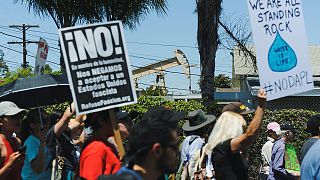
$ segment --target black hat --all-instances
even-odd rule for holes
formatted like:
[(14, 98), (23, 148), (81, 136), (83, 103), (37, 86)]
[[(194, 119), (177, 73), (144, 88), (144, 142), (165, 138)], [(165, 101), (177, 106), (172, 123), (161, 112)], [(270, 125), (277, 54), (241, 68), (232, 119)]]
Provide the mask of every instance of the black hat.
[(174, 111), (169, 108), (168, 108), (161, 106), (157, 106), (148, 110), (143, 116), (141, 120), (142, 122), (144, 119), (155, 120), (174, 121), (178, 121), (184, 119), (185, 115), (185, 113), (183, 112), (178, 112)]
[(225, 106), (224, 107), (222, 111), (222, 113), (226, 111), (231, 111), (242, 115), (249, 114), (254, 112), (254, 110), (251, 110), (246, 106), (242, 103), (240, 102), (235, 102), (231, 103)]
[(123, 111), (121, 111), (121, 110), (117, 112), (116, 115), (117, 119), (120, 120), (125, 118), (129, 116), (129, 114), (127, 112)]
[(313, 116), (308, 120), (307, 125), (307, 131), (311, 133), (318, 133), (320, 129), (319, 130), (320, 124), (320, 114), (316, 114), (318, 115)]
[(213, 115), (205, 115), (205, 113), (201, 110), (197, 110), (189, 112), (187, 116), (188, 120), (183, 124), (182, 129), (185, 131), (193, 131), (201, 128), (209, 124), (215, 120), (217, 118)]
[(285, 123), (281, 124), (281, 130), (284, 130), (295, 131), (296, 128), (289, 122), (283, 122)]

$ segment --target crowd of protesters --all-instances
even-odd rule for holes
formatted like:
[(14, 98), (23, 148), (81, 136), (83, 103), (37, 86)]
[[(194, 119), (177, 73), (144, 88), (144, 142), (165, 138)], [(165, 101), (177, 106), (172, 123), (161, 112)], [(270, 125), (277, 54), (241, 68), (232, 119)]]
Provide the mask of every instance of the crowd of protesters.
[[(117, 124), (126, 152), (124, 157), (119, 157), (119, 148), (115, 140), (114, 131), (115, 126), (110, 119), (112, 111), (106, 110), (85, 115), (75, 116), (75, 107), (73, 103), (64, 111), (54, 111), (50, 116), (39, 108), (27, 111), (18, 107), (15, 103), (7, 101), (0, 102), (0, 179), (7, 179), (11, 180), (20, 179), (50, 179), (60, 180), (85, 179), (89, 180), (102, 179), (153, 180), (164, 180), (169, 178), (182, 179), (248, 180), (248, 149), (255, 141), (263, 123), (266, 103), (266, 92), (260, 89), (257, 95), (258, 105), (254, 112), (240, 102), (230, 103), (224, 107), (219, 117), (205, 113), (201, 110), (197, 110), (187, 113), (174, 111), (168, 108), (160, 106), (151, 108), (133, 125), (128, 113), (119, 110), (116, 114), (118, 120)], [(276, 122), (269, 122), (266, 132), (268, 136), (261, 150), (261, 166), (256, 178), (269, 180), (296, 179), (320, 179), (320, 141), (320, 115), (315, 115), (308, 121), (307, 127), (312, 136), (305, 143), (301, 150), (301, 156), (295, 156), (300, 171), (293, 171), (286, 167), (286, 149), (292, 140), (296, 132), (292, 124), (286, 122), (280, 125)], [(186, 136), (180, 144), (178, 121), (185, 120), (182, 129)], [(250, 121), (246, 121), (248, 113), (255, 113)]]

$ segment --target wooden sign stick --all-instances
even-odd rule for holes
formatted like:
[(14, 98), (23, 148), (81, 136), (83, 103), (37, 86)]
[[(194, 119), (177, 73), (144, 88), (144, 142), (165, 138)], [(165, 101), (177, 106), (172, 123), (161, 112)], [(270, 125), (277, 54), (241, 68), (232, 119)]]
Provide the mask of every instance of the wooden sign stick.
[(119, 127), (117, 121), (116, 115), (114, 109), (110, 109), (109, 112), (110, 120), (112, 124), (116, 143), (118, 147), (118, 152), (120, 159), (120, 161), (123, 157), (125, 153), (121, 136), (119, 129)]

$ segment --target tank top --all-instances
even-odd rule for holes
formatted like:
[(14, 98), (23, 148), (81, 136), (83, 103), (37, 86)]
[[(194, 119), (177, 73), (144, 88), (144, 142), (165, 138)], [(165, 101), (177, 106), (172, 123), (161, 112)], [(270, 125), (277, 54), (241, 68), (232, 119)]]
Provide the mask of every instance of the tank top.
[[(14, 153), (14, 151), (11, 145), (8, 140), (5, 140), (7, 139), (2, 136), (4, 135), (0, 135), (0, 137), (2, 140), (5, 146), (7, 152), (4, 163), (0, 165), (0, 169), (1, 168), (6, 164), (8, 163), (10, 156), (10, 155)], [(15, 180), (20, 180), (21, 178), (21, 172), (23, 163), (21, 166), (16, 166), (7, 174), (6, 179)]]

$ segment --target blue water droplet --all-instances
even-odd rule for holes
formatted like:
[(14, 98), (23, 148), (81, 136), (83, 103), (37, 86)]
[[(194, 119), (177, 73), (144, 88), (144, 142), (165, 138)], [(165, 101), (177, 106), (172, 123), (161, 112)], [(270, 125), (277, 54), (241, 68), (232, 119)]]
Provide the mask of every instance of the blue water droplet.
[(270, 69), (274, 72), (285, 72), (290, 70), (294, 68), (297, 64), (297, 59), (296, 55), (294, 51), (285, 40), (279, 35), (278, 31), (274, 41), (269, 49), (268, 56), (268, 62)]

